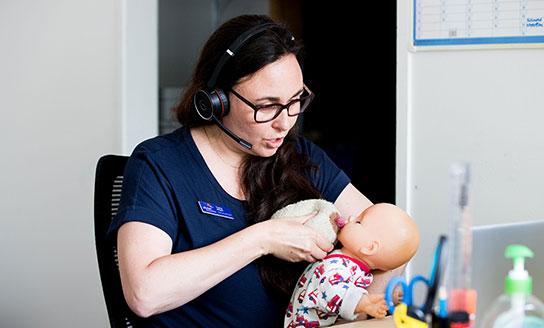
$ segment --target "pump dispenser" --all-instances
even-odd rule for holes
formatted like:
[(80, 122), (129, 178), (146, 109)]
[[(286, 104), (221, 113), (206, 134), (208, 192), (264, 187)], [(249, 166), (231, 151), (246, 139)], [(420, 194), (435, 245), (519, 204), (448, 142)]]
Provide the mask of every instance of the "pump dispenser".
[(532, 251), (526, 246), (517, 244), (508, 246), (505, 251), (505, 257), (513, 260), (513, 269), (509, 271), (508, 275), (505, 279), (505, 294), (501, 295), (491, 306), (484, 316), (482, 323), (482, 328), (544, 328), (544, 304), (532, 294), (532, 278), (524, 266), (525, 258), (531, 258), (534, 256)]

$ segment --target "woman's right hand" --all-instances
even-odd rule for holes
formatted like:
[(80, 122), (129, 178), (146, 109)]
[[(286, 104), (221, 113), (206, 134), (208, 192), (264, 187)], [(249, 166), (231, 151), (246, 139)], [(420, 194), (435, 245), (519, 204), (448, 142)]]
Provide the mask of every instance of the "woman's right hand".
[(333, 250), (334, 245), (328, 240), (314, 229), (304, 225), (305, 222), (316, 215), (318, 213), (314, 212), (303, 216), (272, 219), (261, 223), (265, 235), (264, 242), (264, 248), (265, 254), (270, 254), (287, 261), (294, 262), (304, 261), (313, 262), (324, 258), (328, 252)]

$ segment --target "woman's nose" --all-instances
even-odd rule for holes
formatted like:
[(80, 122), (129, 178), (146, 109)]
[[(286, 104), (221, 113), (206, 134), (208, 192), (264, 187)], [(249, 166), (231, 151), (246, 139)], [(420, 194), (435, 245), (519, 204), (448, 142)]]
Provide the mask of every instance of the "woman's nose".
[(295, 123), (297, 118), (296, 116), (292, 117), (288, 116), (288, 112), (284, 109), (279, 115), (279, 116), (275, 118), (272, 122), (274, 127), (284, 131), (290, 129)]

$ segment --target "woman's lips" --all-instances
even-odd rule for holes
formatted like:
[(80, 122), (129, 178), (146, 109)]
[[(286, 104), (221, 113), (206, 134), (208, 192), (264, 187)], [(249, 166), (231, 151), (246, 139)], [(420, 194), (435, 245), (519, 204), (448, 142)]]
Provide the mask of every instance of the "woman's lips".
[(282, 136), (281, 138), (269, 139), (266, 140), (267, 145), (268, 145), (273, 148), (277, 148), (281, 146), (283, 142), (284, 138)]

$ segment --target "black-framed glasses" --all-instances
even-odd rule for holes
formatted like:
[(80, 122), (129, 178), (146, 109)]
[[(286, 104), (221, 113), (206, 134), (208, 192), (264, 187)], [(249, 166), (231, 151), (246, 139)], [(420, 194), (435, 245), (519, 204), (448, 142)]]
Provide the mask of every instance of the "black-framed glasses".
[(283, 110), (287, 109), (288, 116), (296, 116), (303, 112), (309, 105), (314, 97), (314, 95), (304, 84), (302, 93), (299, 98), (291, 100), (290, 102), (284, 105), (277, 103), (262, 105), (255, 105), (233, 90), (230, 90), (234, 95), (254, 110), (254, 120), (258, 123), (265, 123), (273, 120), (278, 117)]

